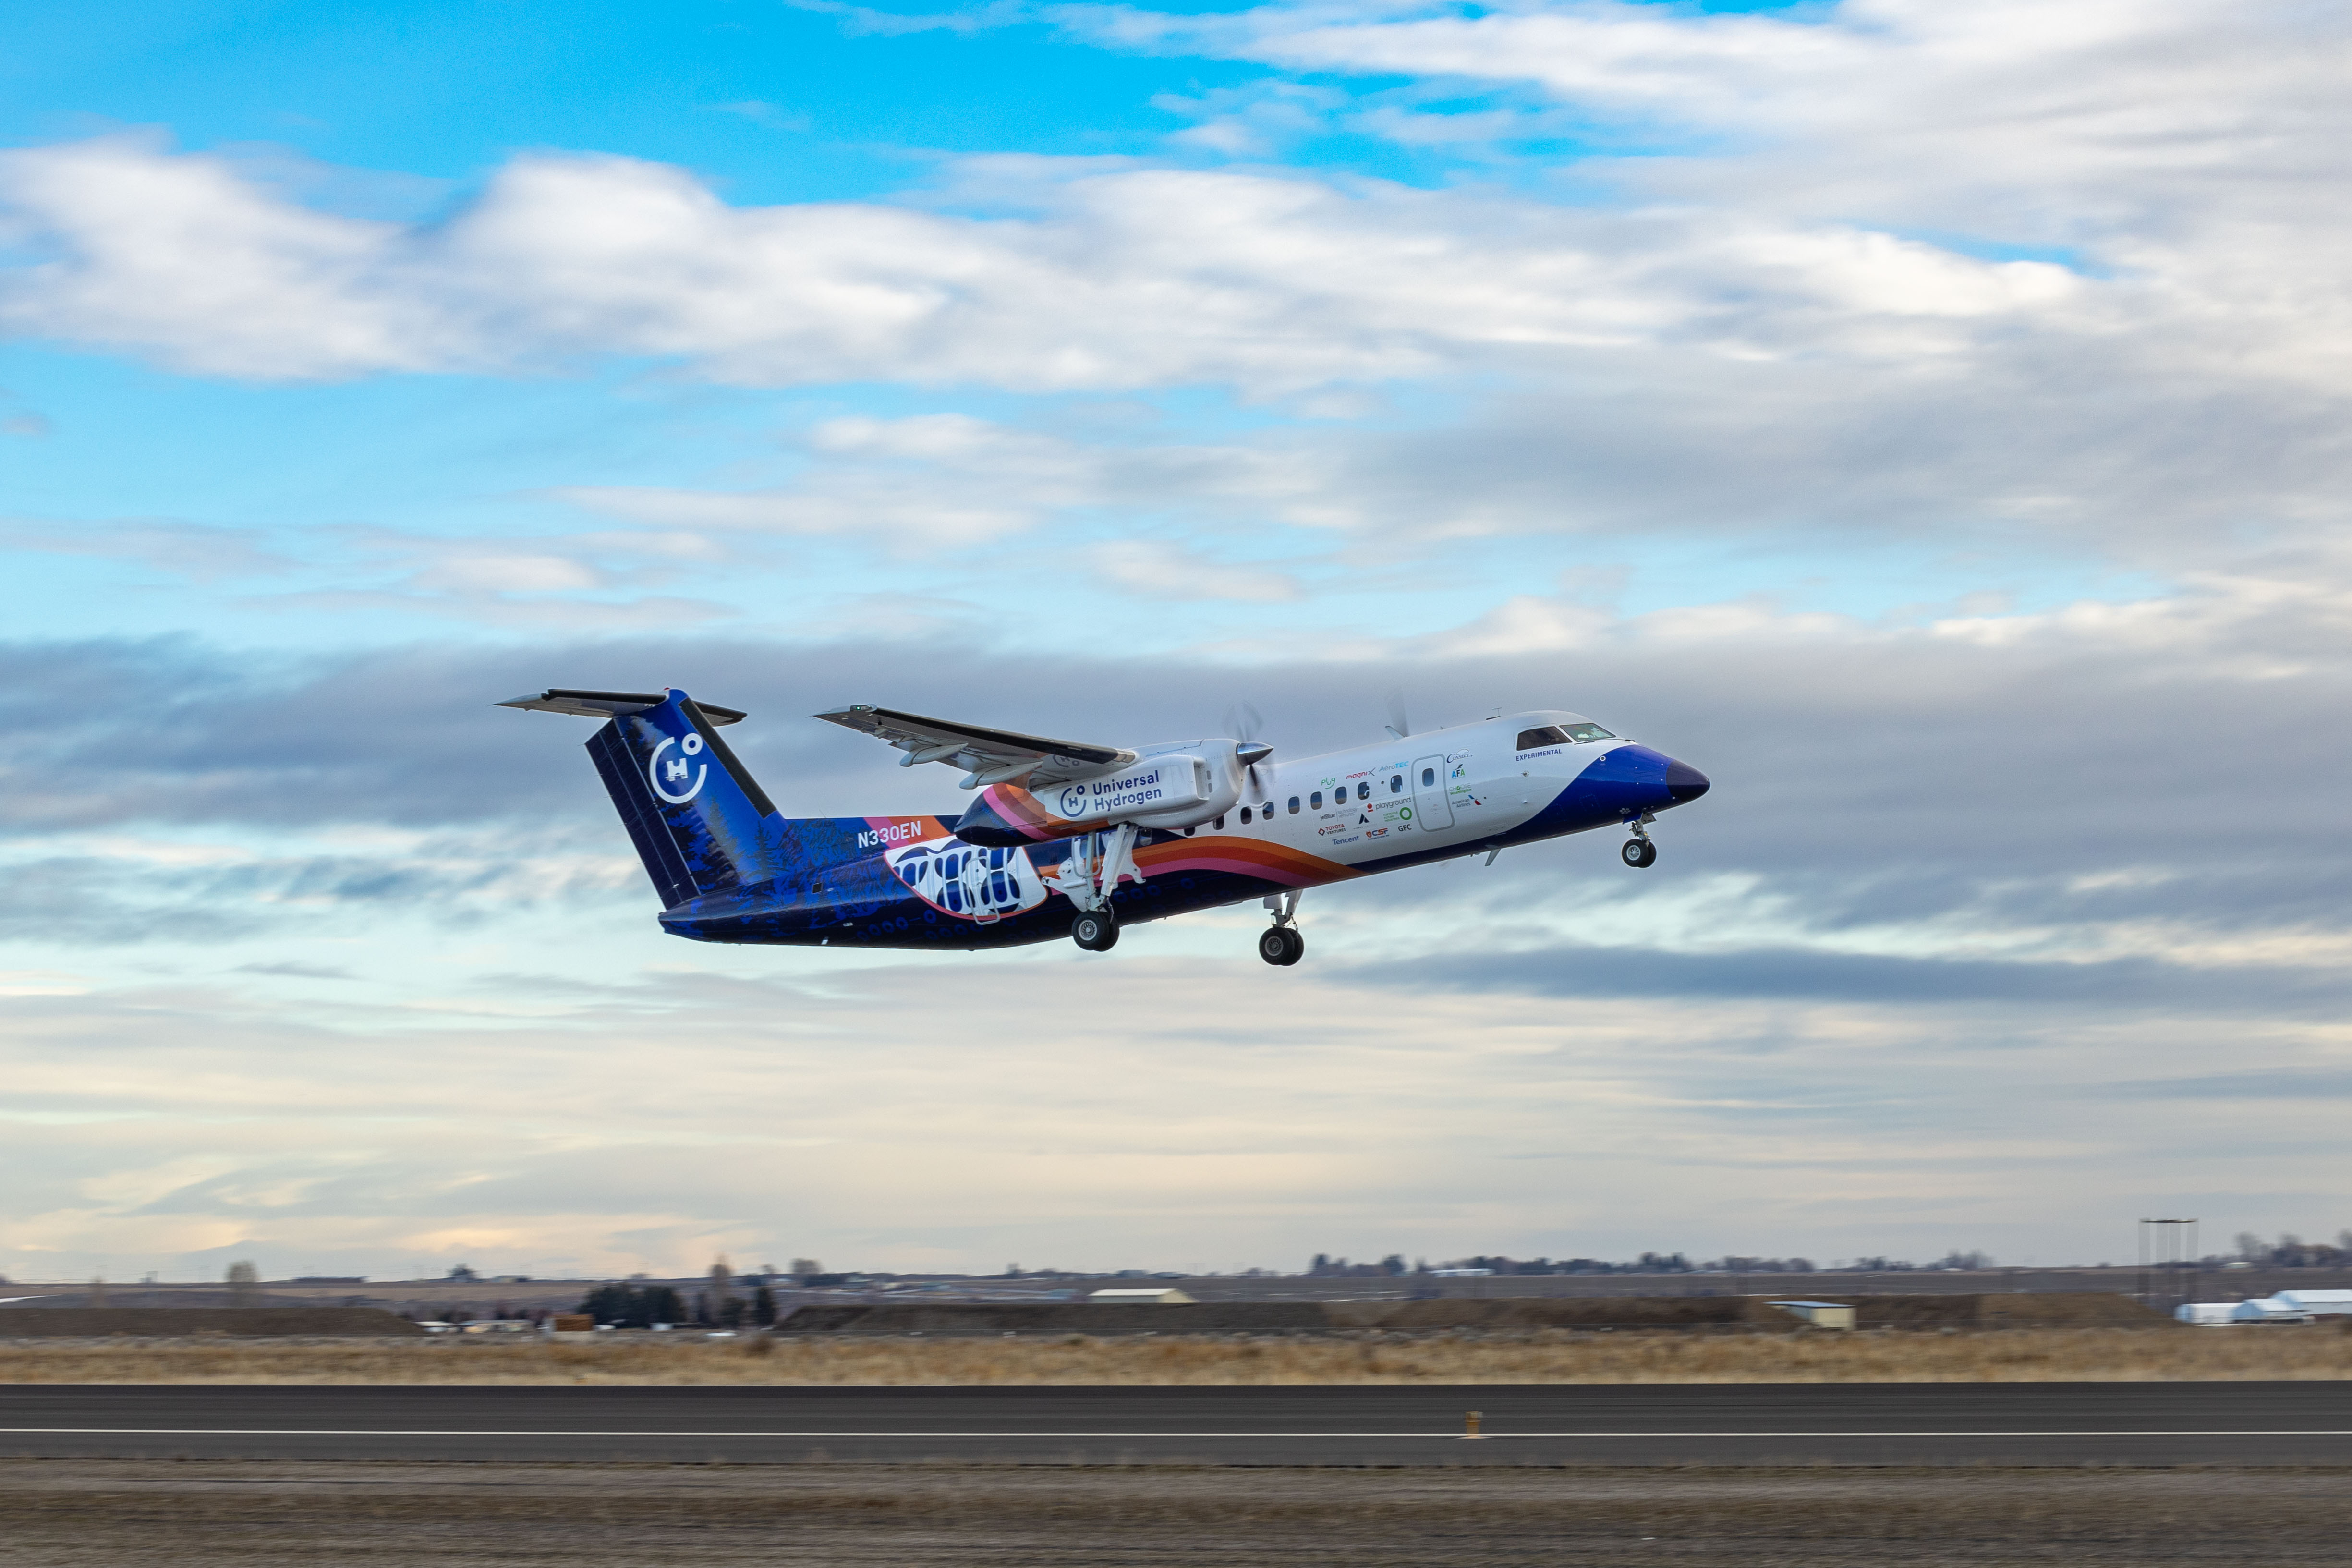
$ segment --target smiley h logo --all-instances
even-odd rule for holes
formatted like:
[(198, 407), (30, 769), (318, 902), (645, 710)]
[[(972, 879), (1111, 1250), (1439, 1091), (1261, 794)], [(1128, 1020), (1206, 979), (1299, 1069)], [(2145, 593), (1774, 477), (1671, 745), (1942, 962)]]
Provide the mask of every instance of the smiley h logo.
[[(649, 760), (647, 776), (652, 789), (662, 800), (673, 805), (683, 805), (696, 799), (707, 779), (708, 763), (695, 761), (706, 747), (701, 735), (691, 732), (681, 740), (666, 736), (655, 749)], [(680, 755), (668, 755), (674, 745)], [(682, 794), (673, 789), (683, 784)]]

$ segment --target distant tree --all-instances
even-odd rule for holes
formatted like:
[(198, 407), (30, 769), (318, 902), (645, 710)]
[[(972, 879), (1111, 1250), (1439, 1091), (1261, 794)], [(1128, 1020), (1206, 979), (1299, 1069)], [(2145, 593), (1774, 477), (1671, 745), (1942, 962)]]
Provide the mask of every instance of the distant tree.
[(1385, 1273), (1392, 1277), (1404, 1275), (1408, 1270), (1407, 1266), (1402, 1255), (1392, 1254), (1381, 1259), (1381, 1268)]
[(2234, 1243), (2239, 1258), (2249, 1262), (2262, 1262), (2267, 1260), (2269, 1249), (2258, 1236), (2252, 1233), (2241, 1232), (2235, 1237)]
[(231, 1263), (226, 1277), (230, 1288), (232, 1305), (236, 1307), (255, 1307), (259, 1301), (259, 1277), (257, 1266), (248, 1260)]
[(751, 1301), (751, 1314), (753, 1321), (761, 1328), (772, 1327), (777, 1318), (777, 1305), (772, 1290), (764, 1280), (755, 1288)]
[(477, 1282), (478, 1277), (475, 1269), (467, 1264), (460, 1264), (451, 1268), (446, 1274), (445, 1279), (449, 1281), (466, 1283)]
[(678, 1322), (685, 1315), (677, 1291), (669, 1286), (617, 1283), (596, 1286), (589, 1290), (577, 1310), (601, 1322), (625, 1328), (646, 1329), (655, 1322)]

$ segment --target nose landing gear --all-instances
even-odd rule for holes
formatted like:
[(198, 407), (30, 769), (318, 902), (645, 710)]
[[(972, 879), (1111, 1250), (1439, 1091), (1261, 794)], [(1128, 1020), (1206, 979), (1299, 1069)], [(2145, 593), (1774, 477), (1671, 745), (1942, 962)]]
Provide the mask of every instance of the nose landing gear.
[(1643, 813), (1640, 817), (1629, 820), (1627, 825), (1633, 836), (1621, 846), (1621, 858), (1628, 867), (1641, 868), (1650, 867), (1657, 859), (1657, 848), (1645, 833), (1646, 824), (1655, 819), (1650, 813)]

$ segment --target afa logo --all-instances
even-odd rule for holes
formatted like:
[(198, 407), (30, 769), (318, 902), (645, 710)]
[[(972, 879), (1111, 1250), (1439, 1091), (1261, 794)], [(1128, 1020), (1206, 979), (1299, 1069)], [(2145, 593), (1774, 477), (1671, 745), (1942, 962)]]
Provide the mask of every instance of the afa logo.
[[(667, 736), (654, 750), (648, 764), (648, 780), (656, 795), (671, 805), (685, 805), (696, 798), (707, 779), (708, 762), (690, 764), (688, 759), (698, 757), (706, 745), (700, 734), (689, 733), (681, 740)], [(675, 744), (684, 755), (666, 758), (665, 753)], [(682, 793), (672, 793), (671, 784), (687, 784)]]

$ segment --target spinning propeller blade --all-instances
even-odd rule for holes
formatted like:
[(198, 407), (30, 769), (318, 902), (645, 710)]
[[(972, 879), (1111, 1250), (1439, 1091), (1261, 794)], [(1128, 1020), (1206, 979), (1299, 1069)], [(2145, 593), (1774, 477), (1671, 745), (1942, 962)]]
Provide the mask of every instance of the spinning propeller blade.
[(1227, 732), (1238, 742), (1235, 757), (1244, 766), (1246, 782), (1254, 796), (1264, 793), (1264, 786), (1258, 776), (1258, 765), (1273, 755), (1273, 747), (1255, 739), (1265, 721), (1255, 706), (1244, 702), (1237, 706), (1229, 706), (1224, 716)]
[(1386, 710), (1388, 717), (1387, 731), (1393, 737), (1401, 741), (1409, 737), (1412, 731), (1408, 721), (1403, 694), (1401, 688), (1391, 689), (1386, 698)]

